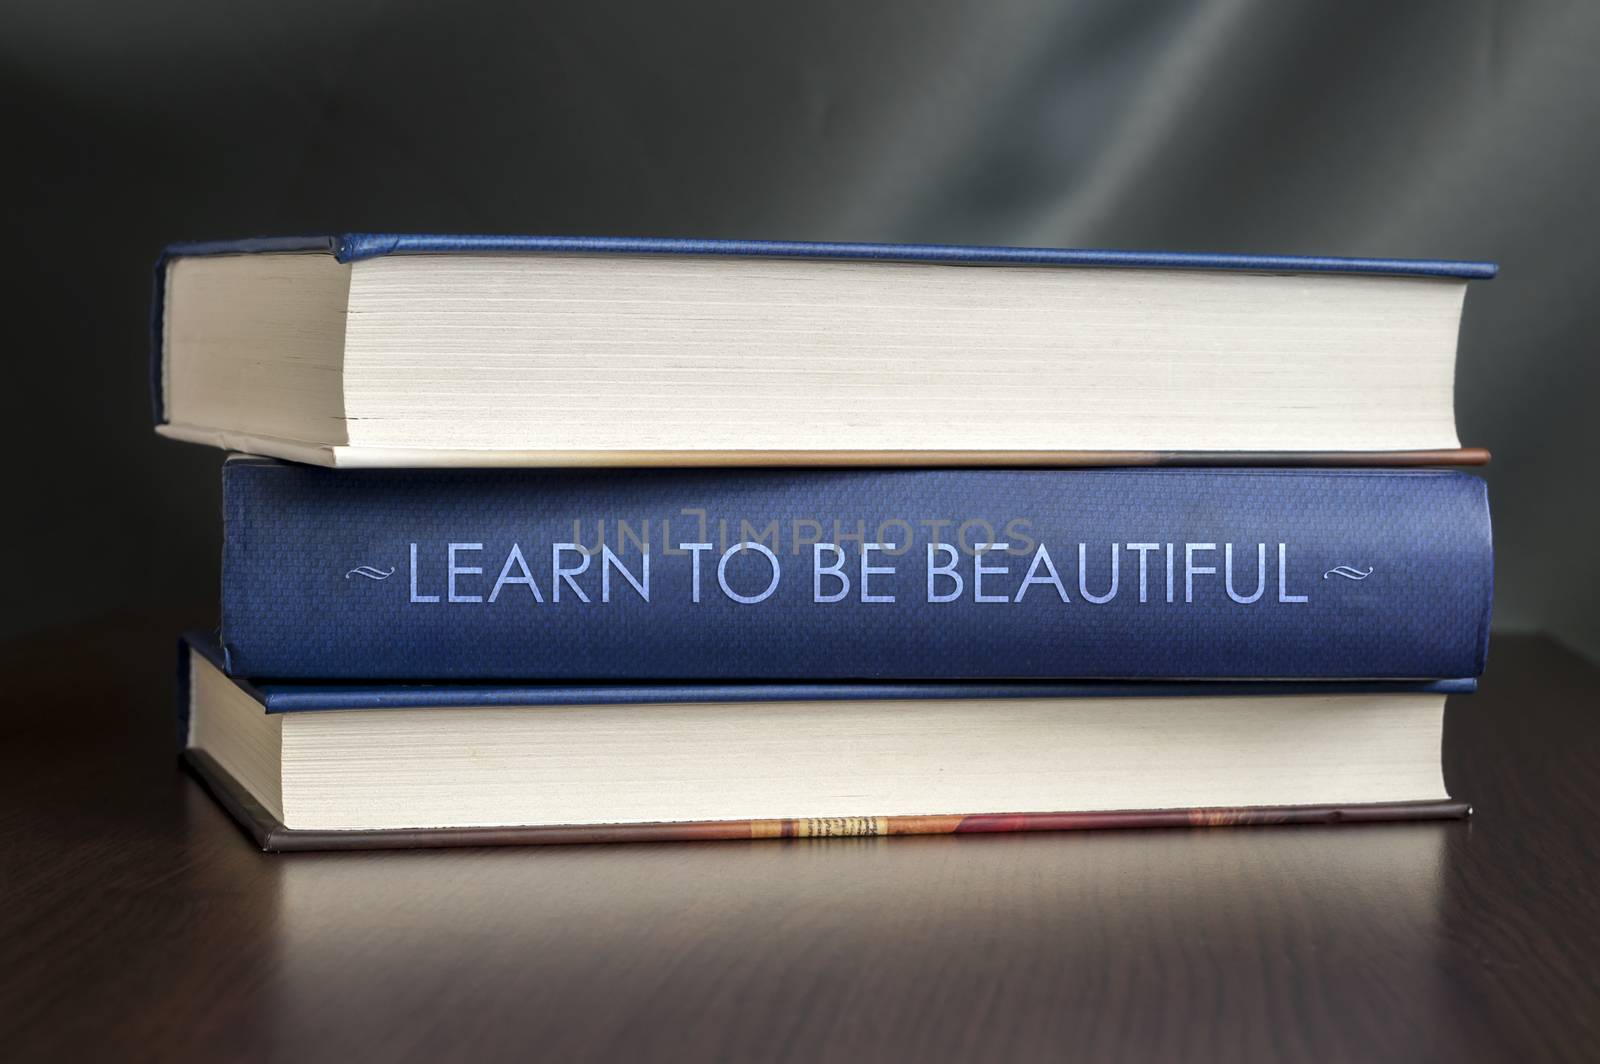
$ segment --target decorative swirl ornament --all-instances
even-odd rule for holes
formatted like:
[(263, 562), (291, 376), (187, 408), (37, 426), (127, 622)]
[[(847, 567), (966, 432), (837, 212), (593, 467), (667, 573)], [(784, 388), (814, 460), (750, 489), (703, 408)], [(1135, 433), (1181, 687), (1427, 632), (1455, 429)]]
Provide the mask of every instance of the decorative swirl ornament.
[(1341, 565), (1325, 572), (1322, 577), (1325, 581), (1329, 576), (1336, 575), (1350, 580), (1357, 581), (1363, 580), (1372, 575), (1376, 567), (1370, 567), (1364, 571), (1350, 566)]
[(371, 566), (363, 565), (347, 571), (343, 576), (347, 580), (355, 574), (372, 580), (379, 581), (385, 580), (394, 575), (397, 567), (392, 567), (386, 571)]

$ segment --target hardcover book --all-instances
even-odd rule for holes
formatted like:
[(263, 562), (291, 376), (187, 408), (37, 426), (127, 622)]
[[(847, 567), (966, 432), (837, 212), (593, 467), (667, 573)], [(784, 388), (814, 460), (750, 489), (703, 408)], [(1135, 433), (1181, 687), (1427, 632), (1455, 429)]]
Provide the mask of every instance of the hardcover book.
[(1449, 799), (1438, 760), (1445, 696), (1474, 688), (1471, 680), (1424, 684), (1254, 685), (976, 684), (741, 686), (379, 686), (251, 685), (224, 675), (217, 649), (194, 636), (181, 649), (179, 708), (184, 759), (263, 848), (271, 850), (985, 832), (1145, 826), (1318, 823), (1466, 815), (1466, 805)]
[(1485, 659), (1494, 567), (1485, 487), (1479, 478), (1444, 470), (621, 470), (582, 473), (556, 470), (331, 470), (236, 456), (223, 466), (225, 529), (221, 638), (226, 672), (241, 677), (363, 680), (786, 681), (1056, 679), (1446, 679), (1479, 675)]
[(353, 235), (171, 246), (157, 266), (152, 386), (158, 431), (172, 437), (317, 464), (342, 466), (791, 465), (1467, 464), (1486, 460), (1485, 451), (1460, 449), (1452, 408), (1456, 337), (1467, 282), (1494, 275), (1492, 263), (969, 247), (743, 241)]

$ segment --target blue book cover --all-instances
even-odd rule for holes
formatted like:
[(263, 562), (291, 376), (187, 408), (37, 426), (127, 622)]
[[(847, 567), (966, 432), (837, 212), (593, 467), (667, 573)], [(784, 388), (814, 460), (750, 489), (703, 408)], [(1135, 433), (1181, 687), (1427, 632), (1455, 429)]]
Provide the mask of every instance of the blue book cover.
[(537, 470), (325, 470), (241, 456), (225, 463), (222, 652), (230, 675), (276, 679), (708, 683), (1059, 680), (1386, 680), (1476, 677), (1484, 667), (1492, 588), (1492, 548), (1484, 483), (1460, 472), (1409, 470), (675, 470), (588, 472)]

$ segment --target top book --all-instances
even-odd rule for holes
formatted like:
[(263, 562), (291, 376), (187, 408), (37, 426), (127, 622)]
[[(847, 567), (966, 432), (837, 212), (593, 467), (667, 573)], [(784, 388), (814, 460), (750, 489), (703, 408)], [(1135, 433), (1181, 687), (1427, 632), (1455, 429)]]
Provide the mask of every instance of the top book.
[(1452, 409), (1455, 347), (1466, 282), (1495, 275), (1492, 263), (974, 247), (607, 238), (354, 235), (173, 245), (158, 262), (152, 387), (158, 431), (172, 437), (327, 466), (1376, 464), (1475, 464), (1487, 453), (1459, 448)]

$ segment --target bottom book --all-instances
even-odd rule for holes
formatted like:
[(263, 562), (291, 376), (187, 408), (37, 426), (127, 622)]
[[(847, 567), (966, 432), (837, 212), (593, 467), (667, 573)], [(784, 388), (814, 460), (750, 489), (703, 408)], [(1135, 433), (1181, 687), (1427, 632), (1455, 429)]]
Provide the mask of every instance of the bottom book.
[(1151, 827), (1324, 823), (1466, 816), (1469, 808), (1446, 793), (1439, 757), (1446, 695), (1474, 690), (1473, 680), (1402, 684), (882, 684), (663, 686), (249, 685), (223, 675), (212, 643), (191, 635), (180, 651), (179, 714), (185, 762), (264, 850), (787, 838)]

